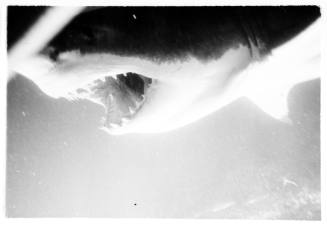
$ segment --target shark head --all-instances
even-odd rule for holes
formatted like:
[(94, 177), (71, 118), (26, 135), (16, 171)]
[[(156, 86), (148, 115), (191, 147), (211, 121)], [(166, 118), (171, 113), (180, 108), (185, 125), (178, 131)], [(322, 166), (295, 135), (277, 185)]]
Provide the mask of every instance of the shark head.
[(33, 57), (19, 65), (17, 72), (25, 75), (37, 84), (44, 93), (53, 98), (65, 98), (71, 100), (86, 99), (103, 107), (105, 111), (101, 128), (111, 134), (140, 133), (153, 133), (169, 131), (189, 124), (215, 111), (240, 96), (236, 91), (241, 82), (237, 74), (248, 65), (252, 58), (248, 47), (240, 45), (225, 52), (223, 56), (214, 61), (202, 62), (194, 58), (179, 62), (158, 63), (136, 57), (125, 57), (109, 54), (91, 54), (83, 55), (79, 52), (70, 52), (64, 53), (58, 57), (57, 62), (52, 61), (48, 57), (40, 55)]
[[(285, 66), (285, 61), (294, 50), (309, 44), (315, 36), (317, 28), (313, 28), (291, 43), (287, 43), (268, 56), (266, 49), (268, 45), (257, 35), (253, 39), (247, 29), (239, 29), (232, 19), (227, 23), (223, 24), (218, 23), (216, 31), (199, 29), (203, 25), (194, 25), (194, 29), (198, 29), (196, 33), (173, 37), (183, 39), (176, 40), (181, 48), (168, 47), (171, 43), (160, 43), (162, 39), (169, 39), (171, 34), (163, 34), (155, 44), (164, 44), (169, 50), (153, 47), (153, 42), (146, 46), (147, 39), (131, 40), (129, 36), (136, 37), (133, 31), (125, 36), (126, 30), (116, 29), (112, 24), (96, 27), (96, 32), (87, 27), (88, 34), (72, 36), (81, 29), (78, 25), (84, 20), (92, 20), (92, 15), (87, 12), (73, 24), (72, 28), (68, 27), (58, 37), (39, 53), (31, 56), (10, 66), (14, 71), (27, 77), (36, 83), (44, 93), (54, 98), (62, 97), (71, 100), (86, 99), (103, 107), (104, 115), (101, 121), (101, 128), (110, 134), (116, 135), (130, 133), (156, 133), (170, 131), (190, 124), (220, 109), (240, 97), (246, 96), (263, 106), (264, 110), (277, 118), (283, 118), (287, 113), (287, 107), (276, 113), (276, 108), (271, 111), (267, 107), (267, 101), (262, 101), (263, 94), (285, 105), (286, 95), (282, 101), (273, 94), (266, 93), (266, 87), (275, 87), (271, 90), (280, 97), (278, 89), (288, 90), (297, 82), (305, 80), (308, 73), (302, 76), (298, 75), (296, 79), (292, 76), (288, 79), (276, 76), (276, 71), (271, 73), (273, 68), (280, 67), (282, 63), (286, 69), (299, 71), (300, 61), (305, 59), (309, 61), (317, 55), (317, 50), (304, 49), (298, 58)], [(312, 63), (306, 70), (313, 74), (318, 64)], [(209, 16), (204, 22), (221, 19)], [(167, 29), (166, 24), (151, 33)], [(183, 24), (177, 30), (171, 29), (174, 34), (184, 28)], [(191, 40), (185, 48), (181, 43)], [(201, 37), (192, 41), (192, 35)], [(142, 17), (133, 16), (132, 21)], [(137, 30), (149, 25), (145, 23)], [(151, 35), (140, 32), (141, 36)], [(77, 44), (86, 48), (76, 48)], [(162, 24), (161, 18), (158, 23)]]

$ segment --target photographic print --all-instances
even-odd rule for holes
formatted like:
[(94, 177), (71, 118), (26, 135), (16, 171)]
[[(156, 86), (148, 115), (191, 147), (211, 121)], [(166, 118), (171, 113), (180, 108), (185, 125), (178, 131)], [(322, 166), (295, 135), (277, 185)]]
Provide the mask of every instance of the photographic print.
[(86, 217), (131, 218), (245, 219), (321, 220), (320, 141), (320, 57), (321, 10), (318, 5), (270, 6), (85, 6), (79, 7), (11, 5), (7, 7), (7, 43), (8, 63), (7, 104), (6, 217)]

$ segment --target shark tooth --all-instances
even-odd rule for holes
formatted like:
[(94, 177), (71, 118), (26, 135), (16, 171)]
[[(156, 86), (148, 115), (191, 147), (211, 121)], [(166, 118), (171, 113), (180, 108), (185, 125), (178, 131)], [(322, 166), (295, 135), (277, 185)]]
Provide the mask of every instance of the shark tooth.
[(111, 75), (109, 76), (115, 79), (117, 79), (117, 74), (112, 74), (114, 75)]
[(109, 94), (110, 101), (113, 102), (114, 99), (113, 94)]
[(143, 101), (135, 101), (136, 106), (137, 110), (143, 103)]
[(97, 78), (103, 82), (107, 81), (105, 79), (105, 77), (104, 77)]
[(113, 123), (109, 123), (109, 126), (113, 128), (118, 128), (121, 127), (117, 124)]
[(132, 107), (128, 107), (130, 113), (133, 114), (135, 113), (135, 111)]
[(129, 122), (130, 120), (131, 119), (123, 118), (121, 120), (123, 124), (123, 125)]

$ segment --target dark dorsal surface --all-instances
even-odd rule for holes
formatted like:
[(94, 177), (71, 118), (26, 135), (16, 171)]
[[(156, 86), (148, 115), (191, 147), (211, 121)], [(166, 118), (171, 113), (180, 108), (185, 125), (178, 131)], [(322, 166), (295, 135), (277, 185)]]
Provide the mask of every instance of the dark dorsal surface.
[[(216, 7), (89, 7), (72, 21), (50, 44), (53, 48), (50, 56), (55, 59), (58, 53), (70, 50), (79, 50), (83, 53), (103, 53), (107, 52), (127, 56), (137, 56), (159, 61), (182, 59), (190, 55), (202, 60), (207, 60), (221, 56), (225, 50), (231, 47), (236, 47), (241, 43), (250, 46), (250, 42), (258, 47), (261, 53), (265, 53), (293, 37), (305, 28), (320, 16), (320, 9), (316, 6), (260, 6), (244, 7), (218, 6)], [(15, 10), (25, 14), (34, 13), (34, 7), (10, 7), (8, 23), (18, 24), (15, 18)], [(15, 38), (10, 36), (9, 41)]]

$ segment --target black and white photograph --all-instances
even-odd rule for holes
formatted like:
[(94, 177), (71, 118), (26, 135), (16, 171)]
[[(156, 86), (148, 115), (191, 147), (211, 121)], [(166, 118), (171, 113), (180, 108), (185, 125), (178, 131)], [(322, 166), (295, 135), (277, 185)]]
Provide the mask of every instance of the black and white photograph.
[(323, 10), (319, 4), (275, 5), (129, 5), (93, 5), (90, 0), (88, 5), (75, 6), (49, 5), (6, 5), (6, 52), (7, 67), (6, 91), (5, 208), (5, 218), (118, 218), (183, 219), (323, 221), (321, 187), (321, 78), (326, 75), (321, 73), (322, 31), (327, 27), (322, 24)]

